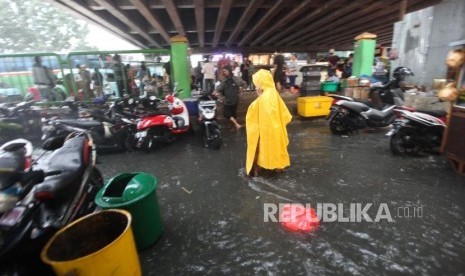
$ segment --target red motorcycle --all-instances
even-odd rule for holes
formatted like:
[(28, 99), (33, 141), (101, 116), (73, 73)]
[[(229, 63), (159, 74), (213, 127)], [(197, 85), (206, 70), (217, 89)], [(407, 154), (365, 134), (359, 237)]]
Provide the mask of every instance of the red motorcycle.
[[(159, 111), (149, 114), (141, 119), (137, 124), (137, 132), (135, 136), (137, 142), (136, 147), (138, 149), (143, 149), (149, 152), (159, 147), (162, 143), (170, 143), (176, 140), (176, 137), (181, 134), (188, 132), (190, 129), (189, 115), (188, 110), (184, 102), (177, 97), (177, 92), (166, 96), (164, 101), (160, 100), (156, 107)], [(164, 103), (168, 103), (168, 111), (166, 112), (160, 111), (160, 106)], [(152, 95), (150, 100), (154, 101), (155, 97)]]

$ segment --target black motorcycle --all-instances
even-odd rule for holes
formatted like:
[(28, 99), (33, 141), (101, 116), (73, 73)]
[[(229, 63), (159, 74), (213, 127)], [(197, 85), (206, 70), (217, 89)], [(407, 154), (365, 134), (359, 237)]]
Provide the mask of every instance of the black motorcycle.
[(32, 140), (39, 140), (41, 136), (41, 128), (42, 124), (40, 114), (37, 110), (31, 109), (35, 102), (30, 101), (28, 102), (21, 102), (12, 107), (0, 106), (0, 144), (2, 144), (13, 139), (25, 137)]
[(103, 180), (99, 170), (95, 167), (96, 155), (91, 136), (84, 133), (73, 133), (65, 139), (54, 139), (46, 141), (44, 148), (53, 151), (43, 171), (25, 167), (27, 143), (18, 142), (2, 148), (0, 154), (0, 202), (9, 204), (0, 204), (2, 208), (0, 218), (0, 275), (45, 275), (48, 268), (40, 262), (40, 251), (51, 236), (58, 230), (67, 224), (80, 217), (93, 212), (96, 208), (94, 201), (96, 194), (103, 186)]
[(373, 128), (386, 127), (393, 123), (396, 118), (394, 110), (397, 105), (403, 105), (403, 96), (402, 83), (406, 77), (413, 74), (410, 69), (403, 67), (399, 67), (394, 70), (393, 75), (394, 79), (383, 86), (375, 87), (370, 88), (369, 97), (368, 101), (357, 101), (351, 98), (337, 95), (333, 96), (334, 99), (332, 104), (330, 113), (328, 117), (330, 129), (333, 134), (345, 134), (368, 127)]
[(393, 123), (396, 118), (394, 111), (395, 106), (393, 105), (381, 110), (376, 109), (365, 104), (364, 103), (339, 100), (331, 106), (331, 110), (328, 116), (330, 131), (334, 134), (347, 134), (351, 132), (369, 127), (373, 128), (384, 127), (388, 126)]
[(198, 104), (199, 114), (199, 122), (201, 127), (202, 135), (203, 142), (205, 147), (212, 149), (219, 149), (222, 144), (222, 140), (220, 126), (216, 118), (216, 109), (217, 107), (216, 100), (211, 97), (212, 96), (204, 95), (199, 98)]
[(136, 126), (136, 122), (132, 119), (125, 116), (116, 116), (117, 112), (114, 110), (109, 113), (112, 117), (108, 118), (106, 114), (102, 114), (98, 115), (94, 114), (91, 116), (100, 120), (60, 119), (53, 119), (45, 120), (42, 130), (43, 134), (42, 139), (44, 141), (52, 137), (63, 137), (73, 132), (81, 132), (85, 131), (90, 133), (94, 141), (99, 152), (103, 152), (121, 150), (132, 150), (135, 143), (134, 137)]

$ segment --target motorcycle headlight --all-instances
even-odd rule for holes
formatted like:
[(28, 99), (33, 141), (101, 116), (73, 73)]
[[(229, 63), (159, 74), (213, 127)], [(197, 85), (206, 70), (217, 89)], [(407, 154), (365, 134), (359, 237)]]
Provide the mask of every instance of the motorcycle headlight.
[(206, 112), (205, 114), (204, 112), (204, 117), (207, 119), (213, 119), (215, 114), (214, 112)]

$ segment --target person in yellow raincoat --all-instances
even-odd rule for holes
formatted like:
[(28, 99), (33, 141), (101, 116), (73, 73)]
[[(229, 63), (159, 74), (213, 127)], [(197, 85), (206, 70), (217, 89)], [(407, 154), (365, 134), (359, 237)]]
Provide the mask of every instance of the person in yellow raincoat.
[(246, 164), (246, 173), (251, 176), (257, 176), (259, 168), (282, 171), (286, 167), (290, 166), (290, 158), (287, 149), (289, 142), (286, 125), (291, 121), (292, 117), (287, 107), (276, 89), (272, 74), (267, 70), (261, 69), (252, 76), (253, 83), (256, 88), (258, 98), (251, 103), (248, 109), (246, 116), (247, 149)]

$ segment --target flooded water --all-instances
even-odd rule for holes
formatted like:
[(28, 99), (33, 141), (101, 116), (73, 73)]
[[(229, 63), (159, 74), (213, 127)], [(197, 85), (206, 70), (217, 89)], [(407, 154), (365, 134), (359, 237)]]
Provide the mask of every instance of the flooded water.
[[(139, 253), (145, 275), (225, 275), (255, 274), (260, 275), (465, 275), (465, 178), (455, 173), (441, 155), (408, 158), (392, 156), (384, 130), (358, 133), (348, 137), (332, 136), (323, 120), (297, 121), (289, 127), (291, 166), (284, 173), (253, 178), (245, 177), (245, 131), (237, 133), (223, 129), (224, 145), (218, 152), (203, 148), (199, 136), (185, 137), (151, 154), (141, 152), (101, 155), (99, 166), (106, 180), (122, 172), (145, 171), (158, 177), (158, 197), (164, 224), (164, 232), (160, 240), (150, 248)], [(264, 204), (277, 204), (283, 203), (332, 204), (347, 207), (341, 212), (347, 216), (351, 211), (349, 206), (373, 204), (367, 214), (374, 220), (380, 206), (388, 206), (393, 222), (383, 219), (377, 222), (358, 221), (340, 222), (322, 221), (319, 228), (311, 233), (292, 232), (277, 222), (264, 222)]]

